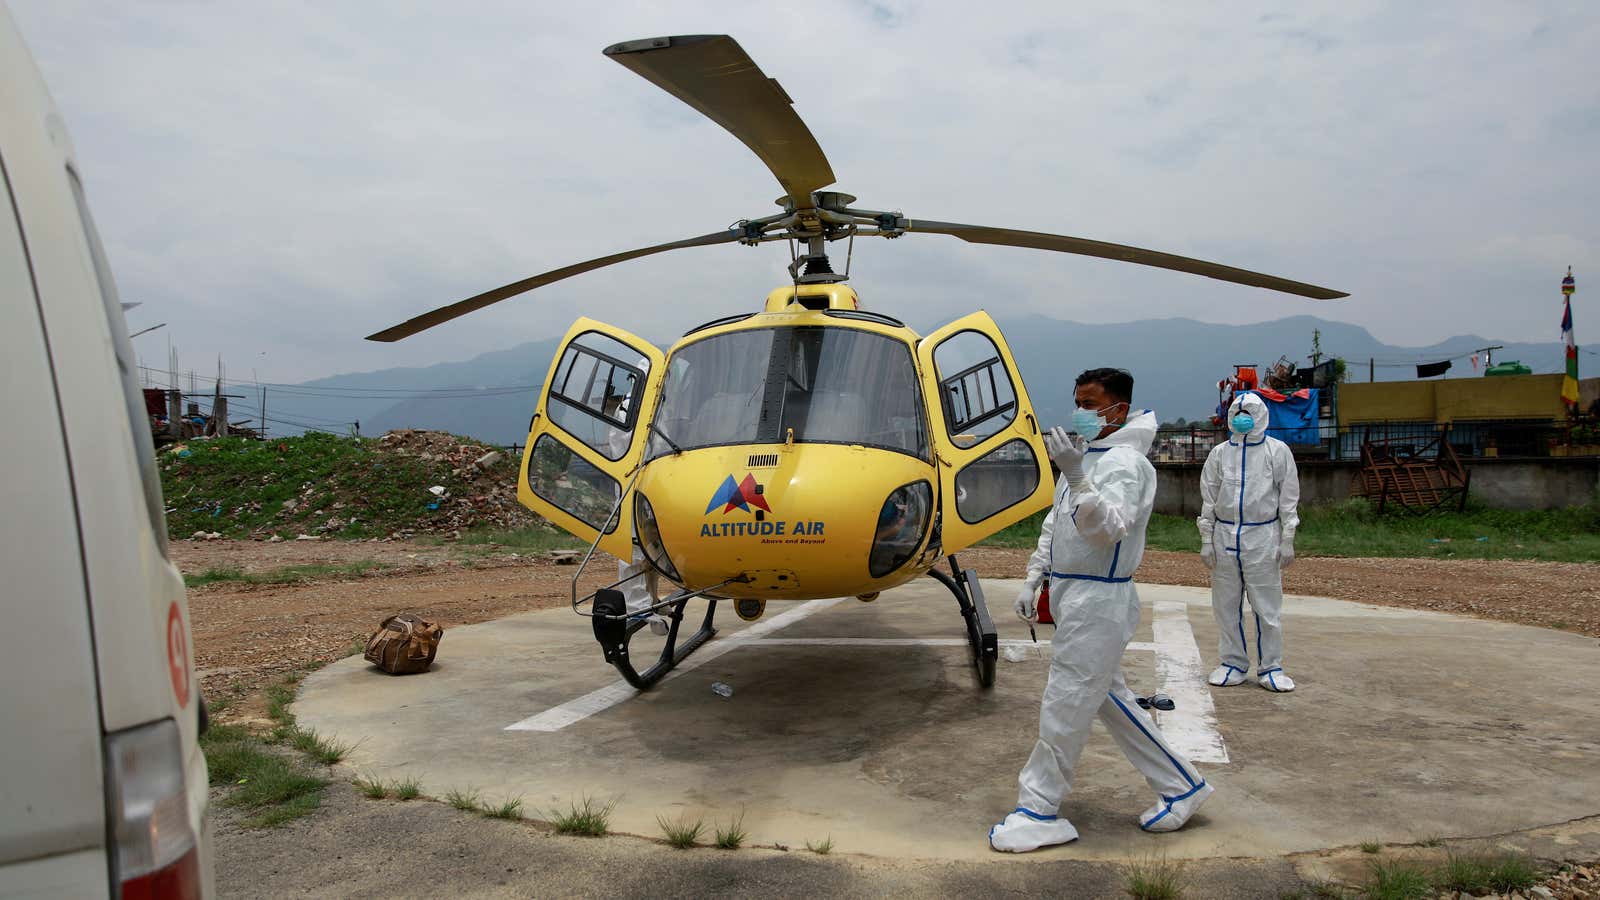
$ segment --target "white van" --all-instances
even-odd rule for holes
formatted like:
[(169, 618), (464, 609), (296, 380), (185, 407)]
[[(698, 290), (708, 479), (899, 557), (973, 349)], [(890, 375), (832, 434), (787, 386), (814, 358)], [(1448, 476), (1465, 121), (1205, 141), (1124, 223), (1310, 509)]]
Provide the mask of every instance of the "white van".
[(57, 112), (8, 11), (0, 6), (0, 366), (0, 635), (0, 897), (202, 898), (213, 894), (207, 822), (207, 768), (197, 740), (205, 718), (191, 660), (189, 615), (181, 575), (166, 556), (165, 520), (149, 425), (121, 306), (87, 208), (72, 150)]

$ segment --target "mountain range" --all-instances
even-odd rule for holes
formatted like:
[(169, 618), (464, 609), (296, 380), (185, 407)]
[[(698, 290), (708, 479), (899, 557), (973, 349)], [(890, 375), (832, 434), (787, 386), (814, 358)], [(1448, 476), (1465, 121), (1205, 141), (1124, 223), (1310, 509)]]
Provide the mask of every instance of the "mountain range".
[[(1475, 377), (1480, 374), (1465, 356), (1499, 342), (1464, 334), (1425, 346), (1398, 346), (1381, 343), (1362, 327), (1302, 315), (1248, 325), (1226, 325), (1176, 318), (1113, 324), (1085, 324), (1034, 316), (1018, 316), (1000, 322), (1042, 424), (1066, 423), (1072, 408), (1073, 378), (1086, 368), (1110, 365), (1126, 368), (1135, 375), (1135, 406), (1153, 408), (1162, 422), (1208, 417), (1216, 403), (1216, 381), (1233, 373), (1234, 364), (1270, 365), (1282, 356), (1306, 366), (1314, 333), (1319, 333), (1322, 353), (1346, 360), (1348, 381), (1413, 379), (1417, 363), (1454, 360), (1447, 377)], [(538, 385), (547, 371), (559, 339), (545, 339), (455, 362), (343, 375), (269, 388), (267, 416), (273, 433), (293, 433), (309, 428), (346, 432), (358, 421), (361, 434), (376, 435), (394, 428), (441, 429), (504, 445), (524, 440)], [(1497, 361), (1519, 360), (1537, 372), (1561, 371), (1563, 346), (1551, 343), (1508, 343), (1494, 354)]]

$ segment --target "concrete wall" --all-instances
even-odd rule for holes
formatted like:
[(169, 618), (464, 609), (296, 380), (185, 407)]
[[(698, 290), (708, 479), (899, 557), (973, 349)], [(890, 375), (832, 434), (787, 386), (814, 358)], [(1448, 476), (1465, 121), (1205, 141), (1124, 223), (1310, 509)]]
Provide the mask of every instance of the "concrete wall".
[[(1469, 496), (1490, 507), (1511, 509), (1549, 509), (1580, 505), (1595, 500), (1600, 489), (1600, 457), (1520, 459), (1476, 459), (1465, 462), (1471, 473)], [(1199, 479), (1202, 463), (1155, 463), (1158, 476), (1155, 512), (1172, 515), (1196, 516), (1200, 507)], [(1351, 482), (1361, 466), (1355, 461), (1301, 460), (1298, 467), (1303, 504), (1332, 503), (1348, 499)]]
[(1338, 397), (1338, 419), (1341, 426), (1370, 422), (1451, 422), (1457, 420), (1489, 421), (1496, 420), (1535, 420), (1554, 421), (1566, 419), (1566, 409), (1559, 397), (1563, 375), (1523, 375), (1374, 383), (1348, 383), (1340, 385)]

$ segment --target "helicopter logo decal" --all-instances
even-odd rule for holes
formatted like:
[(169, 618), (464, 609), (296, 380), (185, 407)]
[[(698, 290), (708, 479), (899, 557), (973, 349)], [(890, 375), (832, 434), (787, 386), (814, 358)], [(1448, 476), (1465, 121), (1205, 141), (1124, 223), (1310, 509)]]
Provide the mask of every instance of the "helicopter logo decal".
[[(763, 543), (825, 543), (823, 521), (802, 520), (793, 522), (769, 519), (764, 521), (708, 523), (702, 523), (700, 536), (704, 538), (737, 537), (761, 537)], [(731, 474), (726, 477), (712, 497), (705, 511), (707, 517), (720, 507), (724, 516), (736, 509), (751, 512), (751, 506), (770, 514), (772, 509), (751, 474), (747, 473), (741, 482), (736, 482)]]
[(726, 477), (713, 496), (704, 513), (708, 515), (720, 505), (725, 515), (737, 508), (749, 513), (752, 505), (771, 514), (771, 508), (761, 493), (752, 475), (747, 472), (742, 482), (735, 482), (731, 474)]

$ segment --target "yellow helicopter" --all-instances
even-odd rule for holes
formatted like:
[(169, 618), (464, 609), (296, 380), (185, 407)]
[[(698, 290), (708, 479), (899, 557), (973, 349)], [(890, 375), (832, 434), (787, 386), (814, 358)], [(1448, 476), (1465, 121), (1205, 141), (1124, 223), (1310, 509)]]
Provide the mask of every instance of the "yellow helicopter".
[[(974, 243), (1026, 247), (1129, 261), (1320, 299), (1347, 296), (1340, 292), (1208, 262), (1133, 247), (1051, 234), (907, 218), (898, 212), (856, 209), (849, 194), (819, 190), (836, 182), (829, 163), (785, 92), (727, 35), (658, 37), (612, 45), (604, 53), (712, 119), (752, 149), (782, 185), (781, 212), (700, 236), (589, 260), (513, 283), (410, 319), (368, 338), (393, 342), (490, 304), (590, 270), (665, 251), (699, 246), (794, 241), (789, 283), (771, 292), (761, 310), (722, 317), (689, 331), (666, 352), (622, 329), (582, 317), (571, 327), (550, 366), (532, 419), (519, 478), (518, 500), (592, 546), (627, 561), (637, 544), (651, 568), (650, 591), (669, 628), (659, 656), (643, 673), (633, 667), (627, 647), (644, 622), (625, 608), (620, 582), (581, 598), (573, 578), (573, 608), (589, 617), (607, 660), (640, 690), (649, 687), (712, 636), (718, 599), (732, 600), (741, 619), (759, 619), (768, 601), (854, 596), (864, 600), (927, 573), (947, 585), (960, 608), (980, 685), (993, 684), (998, 641), (974, 570), (962, 570), (953, 554), (1051, 504), (1051, 465), (1016, 363), (994, 319), (978, 311), (923, 337), (890, 316), (862, 309), (856, 293), (830, 265), (827, 244), (858, 237), (946, 234)], [(708, 601), (699, 629), (680, 641), (685, 608), (696, 598)]]

